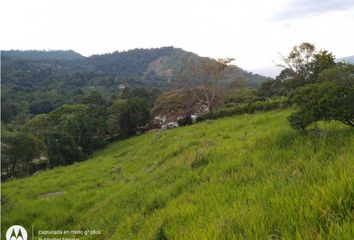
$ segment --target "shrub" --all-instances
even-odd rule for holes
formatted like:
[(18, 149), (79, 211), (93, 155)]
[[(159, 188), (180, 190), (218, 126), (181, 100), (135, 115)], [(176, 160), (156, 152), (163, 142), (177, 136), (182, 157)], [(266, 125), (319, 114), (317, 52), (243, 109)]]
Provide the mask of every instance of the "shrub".
[(339, 121), (347, 125), (354, 127), (354, 71), (354, 66), (346, 66), (327, 70), (322, 73), (321, 74), (318, 82), (313, 84), (309, 84), (296, 90), (290, 100), (297, 105), (299, 109), (298, 111), (289, 116), (288, 120), (293, 128), (303, 130), (312, 123), (317, 121), (324, 120), (326, 121), (335, 120)]
[(256, 111), (268, 111), (270, 110), (283, 108), (288, 106), (288, 102), (286, 97), (279, 97), (277, 98), (271, 98), (264, 101), (257, 101), (252, 103), (246, 104), (240, 104), (234, 105), (231, 107), (223, 108), (218, 111), (214, 112), (209, 112), (204, 114), (200, 116), (198, 116), (197, 121), (198, 122), (204, 121), (208, 119), (214, 119), (221, 118), (229, 116), (238, 115), (246, 113), (253, 113)]
[(193, 122), (191, 116), (192, 115), (187, 115), (185, 118), (181, 119), (178, 120), (178, 126), (182, 126), (191, 125)]

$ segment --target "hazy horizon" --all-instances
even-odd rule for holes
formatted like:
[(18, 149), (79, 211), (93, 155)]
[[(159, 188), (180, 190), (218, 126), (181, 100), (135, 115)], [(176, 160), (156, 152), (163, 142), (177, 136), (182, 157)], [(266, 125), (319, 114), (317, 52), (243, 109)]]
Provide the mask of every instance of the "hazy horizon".
[(67, 1), (54, 1), (36, 0), (32, 1), (16, 0), (6, 0), (1, 3), (4, 10), (0, 17), (3, 36), (0, 41), (2, 50), (16, 49), (21, 50), (72, 50), (84, 56), (107, 53), (115, 51), (125, 51), (137, 48), (155, 48), (167, 46), (172, 46), (207, 57), (218, 58), (230, 57), (235, 59), (235, 64), (245, 70), (263, 74), (270, 69), (274, 71), (275, 63), (280, 62), (279, 54), (288, 54), (293, 46), (302, 42), (311, 42), (319, 49), (327, 49), (339, 58), (354, 54), (354, 33), (349, 26), (354, 26), (354, 1), (342, 0), (337, 1), (323, 0), (291, 0), (283, 1), (277, 0), (270, 2), (251, 0), (246, 2), (226, 0), (218, 1), (188, 1), (168, 2), (160, 0), (155, 0), (147, 2), (135, 0), (131, 1)]

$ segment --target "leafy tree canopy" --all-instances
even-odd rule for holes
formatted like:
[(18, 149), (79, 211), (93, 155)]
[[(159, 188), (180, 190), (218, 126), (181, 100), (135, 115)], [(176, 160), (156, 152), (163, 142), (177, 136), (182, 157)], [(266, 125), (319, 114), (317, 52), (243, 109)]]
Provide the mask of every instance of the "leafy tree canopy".
[(327, 121), (334, 120), (340, 121), (345, 124), (354, 127), (354, 65), (341, 65), (340, 66), (326, 70), (320, 73), (317, 83), (309, 84), (296, 90), (292, 98), (292, 102), (298, 106), (299, 110), (289, 117), (290, 124), (297, 129), (304, 129), (312, 123), (318, 121), (323, 120)]

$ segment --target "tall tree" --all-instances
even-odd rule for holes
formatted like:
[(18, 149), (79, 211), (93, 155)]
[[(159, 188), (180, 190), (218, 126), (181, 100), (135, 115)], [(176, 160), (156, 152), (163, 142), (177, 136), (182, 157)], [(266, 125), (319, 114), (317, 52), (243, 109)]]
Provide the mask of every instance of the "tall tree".
[(326, 69), (330, 68), (335, 66), (334, 57), (332, 54), (325, 50), (317, 51), (314, 45), (310, 43), (305, 42), (299, 45), (294, 46), (292, 50), (287, 57), (282, 56), (283, 64), (278, 65), (284, 68), (276, 79), (284, 83), (288, 89), (295, 89), (304, 85), (315, 82), (318, 78), (319, 73)]
[(102, 141), (105, 137), (107, 127), (106, 125), (107, 111), (108, 105), (106, 101), (103, 97), (101, 93), (97, 91), (93, 91), (86, 95), (78, 97), (78, 103), (86, 105), (89, 108), (87, 109), (90, 119), (90, 120), (94, 126), (94, 134), (97, 138), (98, 141)]
[[(192, 91), (199, 102), (204, 104), (208, 107), (209, 111), (214, 111), (219, 107), (220, 103), (220, 81), (224, 75), (226, 67), (234, 60), (231, 58), (219, 59), (201, 58), (199, 61), (193, 60), (186, 61), (182, 66), (185, 70), (180, 72), (177, 81), (180, 87), (185, 87)], [(199, 88), (195, 88), (196, 85)]]
[(312, 123), (317, 121), (324, 120), (326, 121), (335, 120), (339, 121), (354, 128), (354, 65), (348, 65), (346, 66), (340, 66), (326, 70), (320, 73), (318, 82), (311, 84), (309, 84), (296, 90), (291, 100), (298, 106), (298, 111), (289, 116), (290, 124), (297, 129), (304, 129)]
[(2, 155), (5, 159), (2, 159), (2, 167), (6, 169), (8, 177), (17, 177), (31, 173), (31, 161), (39, 157), (42, 151), (43, 147), (43, 143), (40, 139), (33, 135), (26, 132), (22, 131), (20, 132), (11, 133), (9, 132), (4, 134), (2, 141)]
[(75, 145), (74, 141), (72, 137), (65, 133), (52, 133), (47, 136), (47, 144), (48, 152), (49, 166), (52, 167), (71, 164), (76, 161), (80, 161), (83, 157), (82, 151), (80, 150), (79, 146)]
[(108, 110), (109, 113), (107, 123), (108, 127), (108, 131), (111, 137), (115, 137), (119, 136), (122, 137), (126, 137), (135, 133), (138, 126), (142, 126), (148, 123), (149, 117), (149, 112), (146, 101), (143, 99), (138, 97), (134, 97), (128, 100), (124, 99), (116, 99)]
[(108, 132), (112, 139), (113, 138), (122, 135), (128, 135), (128, 131), (124, 130), (130, 128), (130, 114), (128, 100), (117, 98), (109, 108), (108, 111), (108, 116), (107, 120)]

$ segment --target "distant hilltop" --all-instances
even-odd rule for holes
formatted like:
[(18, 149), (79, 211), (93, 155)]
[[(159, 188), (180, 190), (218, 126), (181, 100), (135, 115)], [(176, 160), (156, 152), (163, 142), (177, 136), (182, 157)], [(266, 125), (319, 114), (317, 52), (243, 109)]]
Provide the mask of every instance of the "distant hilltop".
[[(46, 51), (42, 50), (28, 50), (24, 51), (18, 50), (1, 51), (3, 63), (9, 58), (5, 66), (14, 65), (18, 68), (21, 66), (15, 62), (25, 60), (28, 65), (36, 65), (35, 69), (48, 69), (55, 70), (60, 73), (87, 72), (93, 72), (99, 74), (112, 75), (130, 79), (129, 83), (140, 83), (146, 86), (171, 87), (181, 73), (186, 73), (184, 67), (186, 62), (194, 62), (198, 68), (201, 61), (206, 58), (179, 48), (170, 46), (166, 47), (145, 49), (135, 49), (119, 52), (120, 51), (86, 57), (72, 50), (53, 50)], [(255, 86), (267, 80), (268, 78), (242, 69), (235, 65), (230, 65), (227, 70), (223, 78), (222, 82), (226, 84), (238, 79), (242, 79), (249, 85)], [(192, 80), (193, 72), (188, 73)]]
[(354, 64), (354, 55), (350, 56), (349, 56), (337, 59), (338, 62), (345, 62), (350, 64)]
[(3, 56), (15, 58), (30, 59), (35, 60), (56, 59), (68, 59), (66, 60), (75, 59), (82, 59), (85, 57), (80, 54), (72, 50), (23, 50), (25, 51), (19, 50), (7, 50), (3, 51), (2, 49), (1, 54)]

